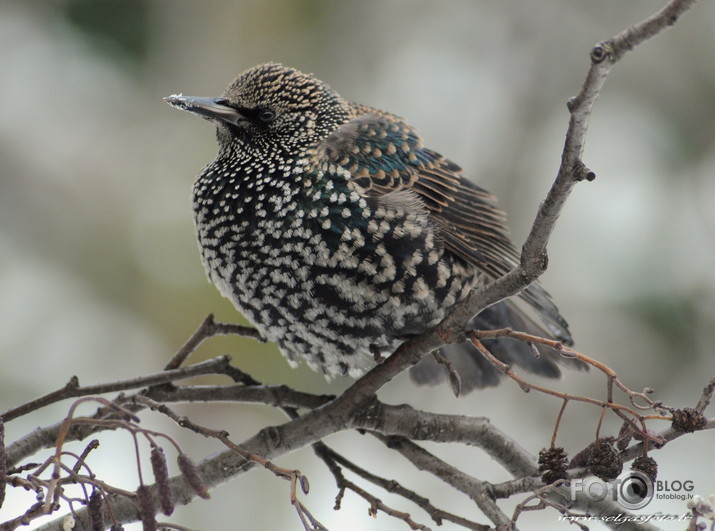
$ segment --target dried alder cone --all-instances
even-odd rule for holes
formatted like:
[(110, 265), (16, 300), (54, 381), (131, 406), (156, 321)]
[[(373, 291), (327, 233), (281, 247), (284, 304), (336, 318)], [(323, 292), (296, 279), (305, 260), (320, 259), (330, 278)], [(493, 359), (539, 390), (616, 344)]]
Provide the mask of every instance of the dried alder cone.
[(542, 449), (539, 454), (538, 462), (539, 466), (538, 471), (541, 475), (542, 481), (546, 484), (550, 484), (560, 480), (568, 479), (567, 468), (568, 463), (566, 451), (561, 447), (552, 447), (548, 449)]
[(691, 433), (695, 431), (703, 429), (707, 424), (707, 420), (703, 414), (692, 408), (686, 408), (673, 411), (672, 416), (672, 428), (677, 431), (685, 433)]
[(656, 481), (658, 468), (657, 463), (652, 457), (646, 456), (641, 456), (635, 459), (631, 467), (632, 470), (639, 471), (647, 475), (652, 481)]
[(594, 443), (588, 458), (588, 466), (594, 475), (605, 481), (610, 481), (618, 477), (623, 468), (623, 463), (617, 451), (614, 447), (612, 442), (602, 439), (600, 439)]

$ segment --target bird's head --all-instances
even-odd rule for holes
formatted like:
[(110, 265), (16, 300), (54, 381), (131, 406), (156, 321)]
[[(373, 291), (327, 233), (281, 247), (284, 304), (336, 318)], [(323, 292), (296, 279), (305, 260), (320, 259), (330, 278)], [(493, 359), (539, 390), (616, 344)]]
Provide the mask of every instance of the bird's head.
[(222, 149), (251, 149), (282, 148), (293, 151), (296, 147), (315, 145), (348, 119), (348, 107), (346, 102), (326, 84), (312, 76), (278, 64), (271, 63), (257, 66), (243, 72), (232, 82), (220, 97), (209, 98), (175, 95), (165, 98), (170, 105), (191, 112), (212, 122), (217, 126), (217, 138)]

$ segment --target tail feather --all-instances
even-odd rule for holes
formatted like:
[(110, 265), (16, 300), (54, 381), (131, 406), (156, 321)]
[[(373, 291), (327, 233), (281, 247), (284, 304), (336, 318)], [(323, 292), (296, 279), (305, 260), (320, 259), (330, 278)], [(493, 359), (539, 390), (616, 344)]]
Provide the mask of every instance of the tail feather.
[[(479, 329), (483, 330), (510, 327), (516, 330), (543, 337), (555, 337), (567, 344), (572, 344), (572, 339), (566, 323), (544, 290), (538, 286), (539, 290), (534, 290), (528, 300), (539, 312), (539, 316), (543, 318), (547, 331), (527, 315), (511, 300), (502, 301), (484, 310), (469, 323), (469, 329)], [(582, 369), (586, 366), (577, 360), (565, 358), (552, 349), (537, 345), (538, 356), (528, 344), (508, 338), (501, 338), (481, 342), (497, 358), (507, 364), (517, 366), (529, 372), (547, 377), (558, 378), (561, 374), (558, 364)], [(478, 350), (470, 343), (446, 345), (441, 350), (442, 355), (449, 361), (460, 377), (462, 395), (475, 389), (494, 386), (500, 382), (502, 374), (480, 354)], [(448, 373), (444, 365), (438, 363), (433, 356), (427, 356), (410, 371), (411, 378), (418, 384), (435, 385), (446, 380)], [(539, 305), (534, 304), (538, 299)]]
[[(547, 336), (553, 337), (561, 341), (567, 345), (573, 345), (573, 339), (569, 330), (568, 324), (562, 316), (546, 290), (539, 283), (534, 283), (521, 293), (520, 297), (530, 305), (536, 312), (548, 330)], [(530, 329), (542, 330), (542, 333), (536, 335), (544, 335), (543, 328), (537, 325), (523, 314), (521, 321), (525, 318), (531, 322), (529, 325)]]

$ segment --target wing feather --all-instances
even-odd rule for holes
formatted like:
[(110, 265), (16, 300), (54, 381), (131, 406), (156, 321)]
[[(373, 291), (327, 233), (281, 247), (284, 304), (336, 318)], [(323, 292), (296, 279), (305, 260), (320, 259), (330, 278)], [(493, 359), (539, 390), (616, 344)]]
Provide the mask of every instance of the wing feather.
[[(440, 238), (447, 250), (466, 262), (475, 266), (491, 279), (498, 278), (513, 269), (518, 262), (519, 256), (508, 235), (505, 213), (496, 206), (495, 197), (461, 175), (461, 167), (437, 153), (424, 147), (415, 130), (396, 115), (361, 105), (353, 104), (355, 116), (326, 139), (320, 147), (320, 154), (327, 157), (329, 161), (342, 167), (350, 173), (352, 181), (362, 195), (380, 200), (404, 189), (413, 192), (425, 208), (438, 230)], [(538, 284), (533, 284), (520, 295), (538, 312), (551, 333), (565, 341), (571, 340), (567, 325), (545, 290)]]

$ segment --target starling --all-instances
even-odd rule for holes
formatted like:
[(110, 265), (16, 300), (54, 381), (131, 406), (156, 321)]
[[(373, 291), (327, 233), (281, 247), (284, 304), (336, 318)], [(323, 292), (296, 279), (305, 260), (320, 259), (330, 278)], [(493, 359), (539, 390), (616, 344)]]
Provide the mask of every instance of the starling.
[[(474, 287), (504, 275), (518, 264), (518, 255), (507, 234), (504, 213), (496, 207), (494, 197), (462, 176), (460, 166), (424, 146), (415, 129), (393, 113), (347, 101), (317, 78), (278, 64), (262, 64), (240, 74), (219, 98), (204, 98), (175, 95), (164, 99), (171, 105), (205, 118), (217, 126), (218, 156), (202, 170), (193, 187), (193, 207), (201, 257), (210, 280), (268, 340), (276, 342), (292, 366), (301, 360), (328, 376), (343, 375), (358, 376), (375, 364), (375, 352), (389, 354), (403, 341), (436, 325)], [(515, 300), (500, 301), (475, 317), (469, 327), (481, 329), (507, 327), (557, 338), (571, 344), (569, 329), (545, 290), (534, 283)], [(446, 346), (442, 351), (460, 377), (462, 392), (498, 383), (499, 374), (470, 344)], [(538, 357), (529, 346), (506, 338), (485, 342), (497, 358), (541, 375), (557, 377), (559, 356), (549, 351)], [(417, 383), (435, 383), (444, 379), (448, 371), (429, 356), (411, 371)], [(539, 326), (529, 312), (544, 324)]]

